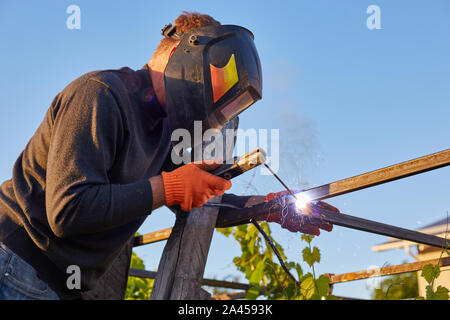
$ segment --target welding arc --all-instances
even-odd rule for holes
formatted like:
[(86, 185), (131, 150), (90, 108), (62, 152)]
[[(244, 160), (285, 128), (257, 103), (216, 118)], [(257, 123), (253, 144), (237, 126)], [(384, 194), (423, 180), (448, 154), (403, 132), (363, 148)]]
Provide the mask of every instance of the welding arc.
[(274, 252), (278, 259), (284, 271), (291, 277), (295, 284), (299, 287), (301, 283), (294, 277), (285, 264), (278, 250), (273, 242), (261, 227), (255, 220), (251, 219), (250, 220), (250, 221), (258, 230), (263, 236)]
[(296, 196), (291, 190), (271, 168), (265, 163), (264, 164), (265, 166), (271, 173), (283, 186), (296, 200), (297, 198)]

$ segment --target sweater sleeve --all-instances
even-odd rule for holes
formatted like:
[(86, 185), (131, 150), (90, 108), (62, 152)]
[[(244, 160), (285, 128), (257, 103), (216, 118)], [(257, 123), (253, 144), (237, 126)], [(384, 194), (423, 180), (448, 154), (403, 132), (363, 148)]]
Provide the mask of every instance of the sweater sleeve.
[(63, 93), (62, 104), (54, 120), (53, 129), (48, 155), (46, 185), (46, 212), (49, 225), (55, 235), (62, 238), (79, 235), (101, 232), (127, 223), (151, 213), (153, 200), (150, 182), (146, 179), (127, 184), (112, 184), (107, 174), (114, 164), (114, 160), (124, 135), (123, 123), (118, 104), (110, 90), (105, 84), (91, 79), (67, 93)]

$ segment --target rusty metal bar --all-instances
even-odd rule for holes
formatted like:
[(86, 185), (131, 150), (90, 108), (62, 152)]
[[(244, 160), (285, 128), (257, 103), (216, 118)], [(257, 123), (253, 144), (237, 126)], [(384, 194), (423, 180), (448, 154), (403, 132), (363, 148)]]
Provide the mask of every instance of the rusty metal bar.
[(310, 199), (317, 200), (321, 200), (348, 193), (385, 183), (439, 168), (450, 165), (450, 148), (442, 151), (414, 159), (373, 171), (348, 178), (317, 187), (306, 190), (304, 192)]
[(337, 275), (329, 274), (330, 284), (333, 284), (351, 281), (365, 279), (372, 277), (379, 276), (384, 276), (418, 271), (422, 270), (426, 264), (431, 264), (435, 265), (439, 263), (440, 267), (449, 266), (450, 264), (450, 257), (446, 257), (441, 259), (435, 259), (417, 262), (398, 265), (385, 267), (377, 269), (360, 271), (348, 273)]
[(246, 291), (242, 291), (244, 292), (240, 292), (226, 293), (220, 294), (213, 296), (213, 300), (233, 300), (244, 299), (247, 293)]
[[(348, 193), (417, 174), (446, 166), (450, 164), (450, 148), (446, 150), (404, 162), (384, 168), (341, 180), (303, 191), (311, 200), (321, 200)], [(275, 210), (279, 204), (277, 199), (270, 202), (257, 204), (240, 209), (223, 208), (217, 220), (216, 227), (225, 227), (249, 223), (250, 218), (260, 219), (271, 210)]]
[(216, 280), (212, 279), (202, 279), (201, 284), (205, 286), (218, 287), (232, 289), (249, 290), (250, 286), (251, 285), (236, 282), (232, 282)]
[(132, 277), (137, 277), (141, 278), (154, 279), (156, 276), (157, 272), (153, 271), (144, 270), (140, 269), (130, 268), (129, 273), (128, 275)]
[[(244, 299), (247, 293), (246, 291), (240, 292), (224, 293), (216, 295), (212, 297), (215, 300), (233, 300)], [(337, 296), (335, 297), (341, 300), (362, 300), (364, 299), (360, 299), (345, 297)]]
[[(215, 287), (219, 287), (231, 289), (248, 290), (249, 290), (250, 286), (251, 285), (235, 282), (224, 281), (212, 279), (202, 279), (201, 284), (201, 285)], [(129, 276), (136, 277), (152, 279), (155, 279), (157, 272), (139, 269), (131, 268), (129, 271)]]
[(136, 247), (147, 244), (161, 241), (166, 240), (168, 239), (172, 231), (172, 228), (167, 228), (165, 229), (164, 229), (149, 233), (145, 234), (144, 235), (135, 237), (134, 242), (134, 247)]

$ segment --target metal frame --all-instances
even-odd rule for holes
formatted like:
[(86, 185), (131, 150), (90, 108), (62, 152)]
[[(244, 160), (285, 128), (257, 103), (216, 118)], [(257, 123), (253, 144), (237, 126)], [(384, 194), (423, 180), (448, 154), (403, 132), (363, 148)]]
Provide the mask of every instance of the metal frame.
[[(321, 200), (352, 192), (403, 178), (446, 166), (450, 164), (450, 148), (443, 151), (408, 161), (356, 176), (344, 179), (328, 184), (303, 191), (311, 200)], [(369, 220), (331, 211), (319, 207), (317, 212), (321, 220), (345, 227), (378, 234), (389, 236), (396, 238), (429, 245), (437, 247), (447, 247), (450, 243), (442, 238)], [(270, 213), (282, 209), (282, 203), (277, 199), (267, 202), (260, 203), (239, 209), (227, 208), (223, 208), (217, 220), (216, 227), (226, 227), (249, 223), (250, 219), (261, 220)]]
[[(337, 275), (333, 274), (326, 274), (330, 279), (330, 285), (351, 281), (366, 279), (373, 277), (386, 276), (410, 272), (415, 272), (419, 271), (427, 264), (439, 265), (441, 267), (450, 266), (450, 257), (445, 257), (441, 259), (434, 259), (417, 262), (384, 267), (376, 269), (359, 271), (355, 272), (341, 274)], [(216, 300), (228, 300), (241, 299), (245, 298), (246, 292), (250, 289), (250, 285), (248, 284), (236, 282), (222, 281), (211, 279), (202, 279), (201, 284), (205, 286), (218, 287), (244, 291), (222, 294), (212, 297)], [(129, 276), (153, 279), (157, 276), (157, 272), (137, 269), (130, 269)], [(261, 291), (264, 292), (268, 288), (262, 288)]]
[[(313, 188), (304, 191), (311, 199), (320, 200), (356, 191), (446, 166), (450, 164), (450, 148), (442, 151), (387, 167)], [(418, 243), (439, 247), (447, 247), (449, 242), (436, 236), (393, 226), (320, 208), (319, 212), (319, 218), (330, 223), (367, 232), (385, 235)], [(259, 203), (239, 209), (229, 208), (222, 208), (216, 222), (216, 227), (225, 227), (248, 223), (250, 219), (259, 220), (280, 205), (279, 201)], [(353, 272), (339, 275), (329, 274), (331, 284), (355, 280), (365, 279), (375, 276), (383, 276), (421, 270), (425, 264), (431, 263), (446, 266), (450, 266), (450, 257), (437, 259), (381, 268), (377, 270)], [(249, 288), (248, 284), (207, 279), (199, 279), (199, 285), (246, 290), (242, 292), (232, 293), (211, 297), (215, 299), (240, 299), (245, 297), (245, 293)], [(134, 246), (138, 246), (168, 239), (172, 231), (172, 227), (135, 238)], [(158, 273), (144, 270), (130, 269), (129, 276), (134, 276), (148, 278), (157, 278)]]

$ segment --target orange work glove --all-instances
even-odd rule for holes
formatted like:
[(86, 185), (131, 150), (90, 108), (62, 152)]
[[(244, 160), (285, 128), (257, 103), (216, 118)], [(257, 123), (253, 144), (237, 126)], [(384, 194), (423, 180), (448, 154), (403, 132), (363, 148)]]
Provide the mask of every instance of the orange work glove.
[(213, 170), (221, 165), (214, 161), (192, 162), (169, 172), (161, 172), (165, 193), (166, 205), (170, 207), (177, 204), (180, 205), (183, 211), (189, 211), (194, 207), (199, 208), (211, 198), (221, 195), (227, 190), (231, 188), (231, 182), (227, 180), (209, 173), (207, 171)]

